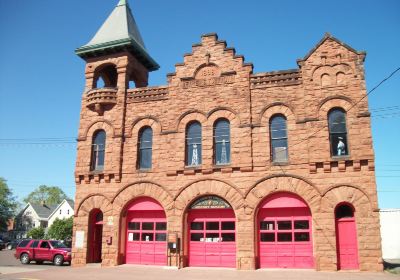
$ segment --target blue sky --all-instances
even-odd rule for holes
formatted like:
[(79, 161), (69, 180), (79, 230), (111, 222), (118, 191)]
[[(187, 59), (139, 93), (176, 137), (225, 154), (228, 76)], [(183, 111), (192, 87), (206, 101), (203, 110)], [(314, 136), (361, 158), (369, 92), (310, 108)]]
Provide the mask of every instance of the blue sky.
[[(35, 1), (30, 0), (4, 1), (0, 2), (0, 139), (27, 139), (25, 140), (0, 140), (0, 176), (6, 178), (14, 193), (21, 199), (40, 184), (60, 186), (69, 196), (74, 197), (74, 164), (76, 154), (74, 140), (78, 130), (80, 105), (84, 82), (84, 61), (74, 54), (74, 49), (87, 43), (96, 32), (118, 1), (81, 0)], [(215, 32), (249, 62), (254, 62), (254, 72), (261, 72), (297, 68), (296, 59), (304, 56), (328, 32), (358, 50), (368, 51), (365, 65), (367, 89), (371, 89), (400, 65), (400, 1), (393, 0), (371, 1), (324, 1), (204, 0), (200, 1), (130, 0), (130, 6), (149, 52), (162, 68), (150, 74), (150, 85), (166, 84), (166, 74), (174, 71), (174, 64), (183, 61), (183, 54), (191, 51), (191, 45), (199, 42), (201, 34)], [(380, 208), (400, 208), (400, 147), (399, 143), (400, 133), (400, 72), (369, 96), (369, 104), (373, 115), (372, 126), (375, 152), (379, 202)], [(33, 138), (66, 138), (56, 144), (25, 144), (39, 142)]]

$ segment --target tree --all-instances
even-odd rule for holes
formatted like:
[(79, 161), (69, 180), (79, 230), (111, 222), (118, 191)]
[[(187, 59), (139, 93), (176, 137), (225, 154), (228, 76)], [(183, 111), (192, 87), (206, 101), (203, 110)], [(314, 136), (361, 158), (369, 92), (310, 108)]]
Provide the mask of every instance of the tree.
[(6, 231), (7, 229), (8, 221), (12, 218), (14, 217), (15, 211), (18, 205), (17, 201), (16, 203), (16, 199), (13, 195), (12, 192), (9, 188), (4, 178), (0, 177), (0, 231)]
[(52, 205), (61, 203), (64, 199), (68, 199), (67, 195), (65, 194), (63, 190), (58, 187), (54, 186), (50, 187), (45, 185), (41, 185), (28, 195), (23, 201), (26, 203), (40, 203), (44, 201), (47, 205)]
[(56, 219), (53, 223), (48, 230), (47, 234), (48, 238), (52, 239), (61, 240), (71, 240), (72, 238), (73, 218), (74, 217), (70, 217), (65, 219), (60, 219), (56, 218)]
[(43, 227), (35, 227), (37, 228), (32, 228), (27, 234), (27, 236), (33, 239), (44, 239), (45, 235), (45, 231)]

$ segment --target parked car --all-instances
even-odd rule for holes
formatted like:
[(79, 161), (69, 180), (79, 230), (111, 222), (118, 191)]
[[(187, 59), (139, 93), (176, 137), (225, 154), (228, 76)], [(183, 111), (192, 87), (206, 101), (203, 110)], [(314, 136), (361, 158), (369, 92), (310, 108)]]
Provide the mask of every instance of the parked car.
[(67, 248), (66, 245), (59, 241), (55, 240), (37, 240), (33, 239), (31, 240), (24, 240), (19, 243), (16, 249), (14, 256), (21, 261), (22, 264), (28, 264), (32, 261), (36, 261), (37, 264), (41, 264), (44, 261), (52, 261), (55, 265), (60, 266), (65, 262), (71, 262), (71, 248)]
[(6, 244), (6, 248), (9, 250), (15, 249), (17, 246), (23, 239), (15, 239), (11, 241), (7, 243)]
[(6, 244), (1, 238), (0, 241), (0, 251), (6, 248)]

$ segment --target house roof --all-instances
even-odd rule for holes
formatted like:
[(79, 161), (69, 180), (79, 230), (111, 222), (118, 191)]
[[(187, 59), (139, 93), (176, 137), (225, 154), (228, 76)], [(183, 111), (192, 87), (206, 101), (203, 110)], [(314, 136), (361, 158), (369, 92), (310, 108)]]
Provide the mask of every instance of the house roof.
[(57, 204), (53, 205), (39, 204), (34, 203), (30, 203), (30, 204), (38, 216), (42, 219), (48, 219), (49, 217), (59, 205)]
[(133, 55), (150, 71), (156, 70), (160, 67), (150, 56), (147, 51), (137, 25), (133, 16), (127, 0), (120, 0), (120, 1), (92, 39), (85, 45), (75, 50), (77, 55), (84, 59), (87, 58), (101, 56), (107, 54), (117, 53), (123, 51), (128, 51)]

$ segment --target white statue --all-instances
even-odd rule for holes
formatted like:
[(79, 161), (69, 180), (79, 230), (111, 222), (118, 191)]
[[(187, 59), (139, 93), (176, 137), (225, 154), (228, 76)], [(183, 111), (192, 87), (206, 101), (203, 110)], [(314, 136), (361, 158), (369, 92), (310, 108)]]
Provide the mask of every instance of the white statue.
[(199, 165), (198, 159), (198, 155), (197, 144), (194, 144), (193, 146), (193, 150), (192, 157), (191, 166), (195, 166)]
[(342, 137), (338, 137), (339, 140), (337, 146), (337, 155), (340, 156), (345, 154), (345, 145), (342, 140), (344, 139)]

